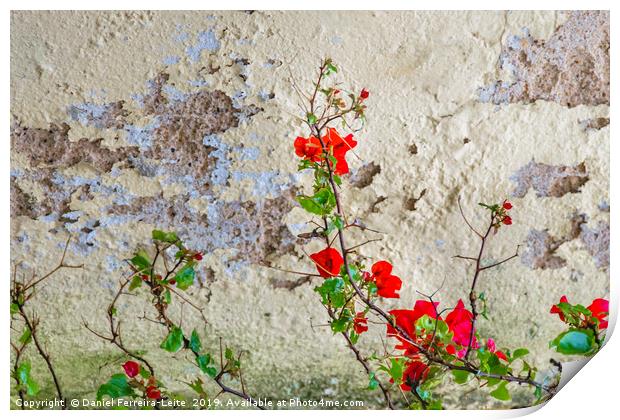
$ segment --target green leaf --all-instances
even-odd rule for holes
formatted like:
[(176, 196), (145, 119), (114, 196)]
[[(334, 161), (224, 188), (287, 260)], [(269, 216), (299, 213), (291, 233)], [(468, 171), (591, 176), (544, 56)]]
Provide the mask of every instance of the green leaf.
[(595, 349), (595, 342), (593, 333), (591, 330), (579, 329), (571, 329), (564, 332), (557, 337), (550, 343), (550, 347), (555, 347), (557, 352), (567, 355), (575, 355), (579, 354), (583, 355), (592, 353)]
[(114, 374), (108, 382), (100, 386), (97, 392), (97, 400), (101, 401), (104, 396), (108, 396), (113, 399), (129, 396), (133, 397), (135, 394), (133, 388), (128, 384), (127, 380), (127, 376), (124, 374)]
[(465, 371), (461, 370), (454, 370), (450, 371), (452, 372), (454, 379), (457, 384), (463, 384), (469, 381), (471, 376), (470, 372)]
[(332, 73), (337, 73), (338, 71), (337, 67), (330, 62), (326, 64), (326, 70), (325, 74), (328, 75), (329, 75)]
[(198, 353), (201, 351), (201, 343), (200, 338), (198, 334), (195, 329), (194, 329), (191, 334), (189, 347), (193, 352)]
[(152, 239), (164, 242), (171, 243), (175, 243), (180, 240), (175, 232), (167, 232), (159, 230), (153, 230), (152, 233)]
[(193, 285), (195, 276), (195, 272), (194, 268), (190, 265), (186, 265), (176, 274), (174, 278), (177, 283), (177, 287), (182, 290), (185, 290), (192, 285)]
[(204, 354), (196, 357), (196, 362), (199, 367), (203, 373), (208, 374), (209, 374), (209, 369), (210, 369), (209, 365), (211, 362), (211, 356), (208, 354)]
[(149, 255), (143, 250), (139, 250), (130, 261), (139, 271), (144, 271), (150, 268), (151, 264)]
[(519, 348), (514, 351), (510, 360), (513, 361), (519, 358), (521, 358), (529, 354), (529, 350), (524, 348)]
[(20, 384), (25, 388), (27, 395), (32, 396), (36, 396), (40, 390), (39, 386), (30, 375), (31, 367), (30, 362), (22, 362), (18, 367), (16, 372)]
[(321, 216), (331, 213), (336, 203), (334, 193), (328, 188), (321, 188), (312, 196), (303, 196), (305, 195), (297, 196), (296, 198), (300, 205), (308, 212)]
[(314, 114), (310, 113), (307, 113), (306, 118), (307, 116), (307, 122), (311, 125), (316, 124), (317, 120), (317, 118)]
[(180, 350), (183, 346), (183, 333), (181, 329), (174, 325), (168, 335), (161, 344), (159, 347), (167, 351), (174, 353)]
[(148, 379), (151, 375), (149, 371), (142, 365), (140, 365), (140, 374), (143, 378)]
[(134, 276), (129, 286), (129, 291), (132, 291), (142, 286), (143, 281), (142, 280), (140, 276)]
[(491, 396), (499, 400), (503, 401), (507, 401), (511, 399), (510, 393), (506, 387), (507, 383), (506, 381), (502, 381), (497, 387), (497, 388), (490, 393)]
[(368, 390), (374, 390), (378, 388), (379, 383), (374, 372), (371, 371), (369, 374), (369, 379)]
[(165, 301), (168, 304), (172, 303), (171, 302), (171, 294), (170, 290), (166, 290), (165, 295), (164, 293)]
[(26, 326), (22, 335), (19, 339), (19, 342), (23, 344), (23, 345), (27, 345), (31, 340), (32, 337), (30, 328), (27, 326)]
[(12, 315), (18, 312), (19, 312), (19, 305), (18, 307), (17, 303), (11, 303), (10, 308), (10, 314)]
[(350, 321), (350, 320), (343, 316), (343, 317), (340, 318), (332, 321), (331, 324), (331, 328), (334, 333), (342, 332), (346, 330)]
[(323, 304), (331, 304), (333, 307), (338, 308), (344, 306), (346, 299), (344, 293), (344, 280), (339, 277), (335, 277), (326, 279), (321, 286), (315, 287), (315, 291), (321, 295)]
[(402, 383), (402, 378), (405, 367), (406, 358), (391, 358), (388, 366), (380, 366), (379, 369), (385, 371), (391, 377), (395, 384), (399, 384)]

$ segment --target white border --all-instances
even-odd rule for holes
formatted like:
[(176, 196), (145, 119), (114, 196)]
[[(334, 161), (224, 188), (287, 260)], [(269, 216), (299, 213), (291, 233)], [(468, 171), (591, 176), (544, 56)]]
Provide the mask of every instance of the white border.
[[(379, 6), (383, 10), (401, 10), (419, 6), (418, 10), (496, 10), (499, 5), (504, 9), (523, 10), (590, 9), (611, 9), (611, 53), (612, 98), (618, 98), (614, 70), (618, 69), (615, 48), (618, 20), (616, 16), (615, 3), (603, 0), (550, 2), (523, 0), (518, 2), (476, 1), (447, 1), (419, 2), (399, 0), (383, 0), (379, 3), (366, 0), (349, 1), (317, 0), (310, 2), (300, 2), (280, 0), (264, 1), (255, 0), (197, 1), (184, 0), (166, 1), (123, 0), (89, 1), (70, 0), (52, 3), (40, 0), (3, 1), (2, 50), (4, 59), (2, 69), (2, 114), (1, 125), (5, 140), (3, 144), (4, 152), (0, 154), (1, 167), (6, 171), (0, 186), (5, 202), (1, 209), (2, 254), (5, 270), (2, 291), (5, 303), (8, 299), (8, 275), (10, 265), (9, 244), (9, 182), (10, 154), (8, 142), (10, 106), (9, 92), (10, 80), (9, 62), (10, 52), (10, 8), (19, 10), (36, 9), (59, 9), (108, 10), (112, 9), (193, 10), (234, 10), (265, 9), (278, 10), (307, 9), (373, 10)], [(529, 409), (506, 411), (452, 411), (415, 413), (404, 411), (389, 413), (390, 418), (410, 418), (415, 415), (430, 418), (465, 419), (504, 418), (520, 416), (535, 411), (529, 418), (535, 419), (558, 418), (609, 418), (618, 397), (617, 386), (620, 370), (617, 357), (620, 353), (620, 339), (608, 336), (609, 342), (543, 409)], [(293, 413), (283, 411), (263, 412), (254, 411), (238, 412), (210, 412), (182, 411), (181, 416), (186, 417), (209, 416), (223, 419), (238, 418), (242, 415), (257, 418), (280, 418), (292, 415), (301, 418), (314, 418), (318, 415), (328, 418), (348, 419), (376, 418), (388, 412), (368, 411), (297, 411)], [(620, 169), (616, 165), (620, 151), (620, 145), (612, 139), (618, 114), (612, 106), (610, 132), (611, 140), (611, 187), (610, 196), (612, 225), (616, 226), (618, 215), (615, 198), (620, 197), (618, 179)], [(4, 402), (3, 410), (12, 418), (35, 418), (41, 414), (33, 411), (9, 411), (9, 347), (6, 341), (0, 350), (5, 362), (0, 364), (0, 397)], [(616, 324), (620, 294), (617, 287), (618, 263), (612, 258), (610, 267), (611, 295), (610, 333)], [(132, 412), (117, 411), (119, 417), (146, 418), (175, 415), (168, 412)], [(80, 412), (46, 411), (45, 417), (57, 418), (62, 415), (68, 417), (83, 416)], [(105, 418), (110, 417), (110, 410), (98, 410), (89, 412), (88, 417)], [(9, 330), (8, 309), (2, 319), (0, 327), (3, 334)], [(612, 236), (611, 255), (620, 255), (620, 250), (616, 236)]]

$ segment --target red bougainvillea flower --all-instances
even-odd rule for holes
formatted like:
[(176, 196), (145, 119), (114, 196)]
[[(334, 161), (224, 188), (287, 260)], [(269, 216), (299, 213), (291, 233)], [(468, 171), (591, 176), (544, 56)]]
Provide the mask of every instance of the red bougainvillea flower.
[[(448, 325), (450, 331), (454, 334), (453, 339), (454, 343), (464, 347), (461, 352), (458, 353), (459, 357), (465, 354), (467, 346), (470, 344), (470, 337), (472, 329), (472, 320), (473, 316), (471, 312), (464, 308), (463, 302), (460, 298), (454, 310), (447, 315), (445, 320)], [(474, 335), (471, 345), (472, 348), (477, 348), (478, 346)]]
[(137, 376), (140, 370), (140, 367), (138, 363), (134, 361), (127, 361), (126, 363), (122, 365), (123, 369), (124, 369), (127, 376), (131, 378)]
[(505, 210), (509, 210), (513, 207), (511, 203), (507, 201), (504, 201), (503, 205), (502, 205)]
[(348, 135), (343, 139), (334, 128), (328, 128), (327, 133), (322, 139), (326, 147), (335, 158), (337, 162), (334, 169), (334, 173), (338, 175), (343, 175), (349, 173), (349, 168), (345, 156), (347, 152), (355, 147), (357, 143), (353, 138), (352, 134)]
[(403, 373), (402, 382), (400, 386), (403, 391), (411, 391), (413, 385), (415, 386), (426, 379), (429, 371), (428, 365), (418, 359), (414, 359), (407, 364), (405, 369)]
[(310, 257), (316, 265), (319, 275), (324, 278), (330, 278), (338, 275), (344, 262), (343, 258), (338, 251), (334, 248), (329, 247), (317, 253), (311, 254)]
[(203, 255), (200, 253), (196, 253), (193, 257), (194, 260), (201, 261), (203, 259)]
[[(553, 314), (558, 314), (560, 319), (563, 321), (565, 321), (564, 315), (563, 314), (561, 310), (557, 305), (553, 305), (551, 308), (550, 313)], [(567, 297), (565, 295), (560, 298), (560, 303), (568, 303)]]
[(493, 353), (500, 359), (507, 361), (507, 357), (502, 351), (498, 350), (496, 350), (496, 345), (493, 339), (489, 338), (487, 341), (486, 346), (487, 350), (488, 350), (492, 353)]
[(393, 266), (388, 261), (379, 261), (371, 266), (372, 278), (375, 283), (376, 283), (378, 295), (387, 298), (399, 298), (399, 294), (397, 292), (402, 287), (402, 280), (398, 277), (391, 274)]
[(161, 398), (161, 391), (155, 386), (148, 386), (146, 389), (146, 394), (147, 398), (158, 400)]
[[(415, 304), (413, 310), (397, 309), (389, 312), (394, 318), (396, 326), (403, 330), (411, 340), (415, 340), (415, 322), (425, 314), (434, 319), (437, 319), (437, 311), (436, 309), (440, 302), (431, 302), (423, 300), (418, 300)], [(388, 336), (393, 336), (400, 340), (402, 345), (396, 346), (396, 348), (406, 350), (406, 354), (413, 354), (417, 353), (416, 347), (408, 340), (401, 336), (395, 328), (388, 324), (387, 327), (387, 332)]]
[(506, 225), (510, 225), (512, 224), (512, 220), (510, 216), (506, 216), (502, 219), (502, 223)]
[(363, 100), (368, 98), (369, 96), (369, 91), (364, 88), (363, 88), (359, 96)]
[(363, 312), (358, 312), (360, 313), (357, 313), (354, 319), (354, 330), (356, 334), (360, 334), (366, 331), (368, 331), (367, 321), (368, 321)]
[(592, 317), (598, 319), (599, 321), (598, 327), (601, 329), (605, 329), (608, 328), (608, 321), (605, 319), (608, 315), (609, 311), (609, 301), (601, 298), (597, 298), (592, 302), (590, 306), (586, 307), (592, 312)]
[(320, 162), (321, 159), (322, 149), (319, 139), (315, 137), (305, 138), (301, 137), (297, 137), (294, 142), (294, 146), (296, 155), (305, 159), (315, 162)]

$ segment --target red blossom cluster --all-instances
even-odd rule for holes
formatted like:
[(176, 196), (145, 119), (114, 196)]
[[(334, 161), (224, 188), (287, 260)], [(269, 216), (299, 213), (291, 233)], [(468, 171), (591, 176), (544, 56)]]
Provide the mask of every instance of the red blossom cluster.
[[(586, 309), (592, 313), (589, 316), (582, 314), (580, 319), (581, 323), (580, 327), (584, 327), (585, 328), (590, 326), (597, 325), (599, 329), (607, 329), (608, 327), (609, 301), (601, 298), (596, 298)], [(558, 314), (559, 318), (564, 322), (566, 322), (563, 310), (557, 305), (552, 305), (550, 312), (552, 314)], [(565, 295), (560, 298), (560, 303), (569, 303), (567, 298)]]
[(352, 134), (349, 134), (343, 138), (339, 134), (335, 128), (328, 128), (327, 133), (322, 138), (323, 145), (326, 146), (324, 150), (319, 139), (313, 136), (307, 138), (297, 137), (294, 142), (295, 152), (298, 156), (313, 162), (321, 162), (323, 158), (324, 153), (335, 158), (336, 162), (334, 169), (334, 173), (338, 175), (343, 175), (349, 173), (349, 168), (346, 159), (346, 153), (357, 145), (357, 141), (355, 141)]
[[(155, 378), (150, 375), (146, 382), (146, 387), (144, 390), (146, 397), (150, 399), (157, 400), (161, 399), (161, 391), (158, 389)], [(125, 372), (128, 377), (133, 379), (140, 374), (140, 366), (137, 362), (133, 361), (128, 361), (122, 366)], [(140, 385), (144, 386), (144, 380), (140, 379)]]

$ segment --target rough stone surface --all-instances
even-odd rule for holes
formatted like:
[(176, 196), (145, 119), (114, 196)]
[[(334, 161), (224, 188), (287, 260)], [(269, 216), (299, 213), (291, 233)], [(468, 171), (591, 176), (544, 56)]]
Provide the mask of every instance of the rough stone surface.
[(529, 103), (539, 100), (553, 101), (566, 106), (609, 104), (610, 95), (609, 62), (609, 11), (572, 11), (564, 24), (558, 27), (549, 39), (535, 39), (526, 28), (522, 36), (514, 35), (508, 38), (501, 54), (499, 64), (502, 69), (512, 74), (512, 80), (506, 81), (500, 80), (479, 90), (480, 97), (483, 101), (497, 104), (518, 102)]
[[(367, 124), (355, 135), (360, 144), (347, 155), (357, 189), (344, 176), (343, 201), (348, 217), (369, 228), (351, 230), (351, 245), (381, 236), (384, 240), (359, 247), (356, 257), (368, 265), (378, 258), (389, 260), (403, 283), (399, 307), (412, 307), (420, 291), (430, 293), (450, 279), (436, 296), (444, 306), (466, 298), (472, 267), (454, 261), (452, 255), (475, 253), (475, 240), (457, 212), (459, 195), (467, 216), (478, 227), (484, 216), (477, 203), (502, 201), (516, 186), (512, 226), (502, 230), (489, 242), (487, 259), (492, 262), (511, 254), (518, 243), (533, 243), (531, 268), (561, 257), (564, 266), (552, 269), (532, 269), (516, 260), (481, 275), (478, 286), (487, 296), (490, 321), (480, 320), (480, 334), (494, 338), (500, 347), (530, 347), (532, 364), (549, 370), (549, 343), (562, 324), (547, 311), (564, 294), (584, 304), (608, 293), (609, 128), (583, 130), (580, 122), (608, 117), (607, 14), (587, 12), (576, 14), (550, 11), (478, 12), (252, 12), (54, 12), (18, 11), (11, 14), (11, 256), (29, 270), (35, 261), (39, 272), (56, 265), (69, 232), (73, 236), (67, 259), (86, 268), (58, 273), (34, 300), (49, 350), (57, 362), (59, 375), (68, 397), (93, 397), (97, 387), (118, 369), (118, 352), (86, 331), (78, 320), (83, 316), (96, 330), (106, 330), (105, 311), (129, 255), (148, 243), (152, 228), (175, 228), (192, 248), (206, 250), (199, 277), (203, 287), (189, 290), (191, 299), (204, 308), (209, 324), (185, 307), (182, 325), (206, 329), (204, 346), (217, 350), (219, 335), (232, 347), (246, 351), (243, 380), (256, 397), (362, 399), (371, 407), (381, 404), (380, 393), (364, 391), (369, 380), (341, 339), (324, 326), (328, 318), (313, 289), (319, 281), (278, 270), (313, 271), (305, 255), (321, 248), (320, 241), (303, 237), (314, 226), (291, 198), (299, 190), (307, 193), (312, 181), (307, 173), (298, 174), (292, 143), (296, 135), (305, 135), (294, 85), (308, 90), (321, 57), (331, 56), (341, 69), (333, 78), (345, 88), (369, 89)], [(180, 357), (172, 359), (159, 349), (162, 331), (158, 325), (141, 319), (145, 295), (125, 296), (118, 308), (134, 321), (124, 324), (129, 347), (144, 350), (161, 369), (161, 380), (181, 393), (198, 372)], [(459, 408), (508, 407), (473, 392), (462, 398), (448, 397), (447, 406)], [(373, 324), (358, 344), (366, 355), (383, 348), (384, 328)], [(508, 79), (504, 100), (491, 88), (487, 103), (479, 101), (479, 87)], [(33, 359), (33, 372), (48, 395), (51, 387), (42, 364)], [(575, 211), (588, 215), (587, 223), (572, 221)], [(526, 27), (530, 34), (518, 40), (510, 37)], [(532, 402), (530, 393), (517, 398), (516, 405)], [(308, 49), (309, 36), (320, 48)], [(574, 237), (554, 249), (554, 242)]]

